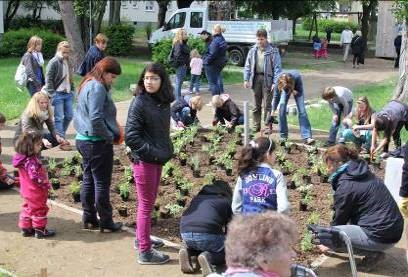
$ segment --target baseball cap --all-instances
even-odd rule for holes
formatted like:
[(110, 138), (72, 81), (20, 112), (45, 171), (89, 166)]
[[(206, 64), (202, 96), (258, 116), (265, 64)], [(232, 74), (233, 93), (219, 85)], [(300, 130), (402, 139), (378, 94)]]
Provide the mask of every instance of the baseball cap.
[(199, 33), (197, 34), (204, 35), (211, 35), (211, 33), (207, 32), (209, 31), (204, 30)]

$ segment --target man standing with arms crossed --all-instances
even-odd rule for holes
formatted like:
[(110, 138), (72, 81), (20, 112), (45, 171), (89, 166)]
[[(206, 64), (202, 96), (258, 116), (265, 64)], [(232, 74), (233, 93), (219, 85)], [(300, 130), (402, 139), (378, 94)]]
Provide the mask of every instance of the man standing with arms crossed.
[(353, 33), (348, 26), (342, 31), (341, 36), (341, 43), (343, 47), (343, 54), (344, 52), (343, 58), (343, 62), (347, 62), (346, 61), (348, 57), (350, 46), (351, 40), (352, 42)]
[(256, 34), (257, 42), (254, 46), (252, 46), (248, 53), (244, 69), (244, 88), (252, 88), (254, 93), (255, 107), (253, 110), (254, 131), (258, 133), (261, 129), (262, 104), (264, 108), (264, 120), (266, 124), (266, 117), (270, 114), (273, 91), (278, 77), (281, 71), (281, 60), (278, 48), (275, 47), (270, 44), (267, 39), (267, 31), (264, 29), (259, 29)]

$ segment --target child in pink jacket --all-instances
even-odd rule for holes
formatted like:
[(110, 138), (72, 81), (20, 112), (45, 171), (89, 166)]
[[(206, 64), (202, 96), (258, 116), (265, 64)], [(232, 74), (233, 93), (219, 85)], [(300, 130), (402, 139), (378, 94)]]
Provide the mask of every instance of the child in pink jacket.
[(200, 88), (200, 79), (202, 72), (203, 65), (203, 61), (197, 49), (193, 49), (190, 54), (191, 58), (190, 64), (191, 72), (190, 89), (190, 93), (196, 92), (194, 93), (199, 94)]
[(40, 154), (42, 147), (42, 135), (34, 132), (22, 133), (18, 139), (15, 147), (16, 153), (13, 159), (13, 166), (19, 170), (20, 182), (20, 193), (23, 200), (23, 205), (21, 210), (18, 224), (21, 230), (22, 235), (26, 237), (35, 235), (36, 238), (41, 238), (50, 237), (55, 235), (55, 230), (46, 229), (47, 221), (47, 214), (49, 209), (46, 203), (47, 202), (48, 192), (51, 186), (49, 181), (47, 172), (40, 160)]

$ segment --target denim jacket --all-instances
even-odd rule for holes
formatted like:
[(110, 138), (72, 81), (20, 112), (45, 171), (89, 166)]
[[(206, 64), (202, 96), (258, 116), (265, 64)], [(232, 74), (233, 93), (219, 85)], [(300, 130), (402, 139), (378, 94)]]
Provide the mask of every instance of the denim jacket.
[(77, 106), (74, 118), (74, 126), (76, 131), (80, 134), (86, 136), (98, 136), (105, 140), (108, 143), (112, 143), (114, 139), (119, 136), (119, 129), (116, 122), (116, 108), (111, 96), (111, 94), (106, 86), (95, 80), (89, 80), (83, 87), (79, 93)]
[[(294, 88), (297, 92), (296, 97), (303, 95), (304, 91), (302, 78), (298, 70), (284, 70), (277, 76), (277, 80), (283, 74), (290, 74), (293, 78), (295, 82), (295, 86)], [(276, 111), (277, 108), (280, 102), (281, 94), (281, 92), (279, 91), (277, 86), (275, 86), (273, 94), (272, 103), (272, 111)], [(286, 97), (289, 98), (290, 94)], [(286, 103), (288, 102), (287, 100)]]
[[(281, 58), (278, 49), (270, 44), (269, 43), (265, 50), (264, 60), (264, 80), (266, 88), (270, 90), (273, 84), (276, 84), (278, 76), (281, 71)], [(256, 57), (258, 46), (256, 43), (249, 51), (247, 56), (245, 65), (244, 70), (244, 81), (247, 81), (251, 83), (253, 89), (254, 85), (253, 78), (254, 80), (256, 61)]]

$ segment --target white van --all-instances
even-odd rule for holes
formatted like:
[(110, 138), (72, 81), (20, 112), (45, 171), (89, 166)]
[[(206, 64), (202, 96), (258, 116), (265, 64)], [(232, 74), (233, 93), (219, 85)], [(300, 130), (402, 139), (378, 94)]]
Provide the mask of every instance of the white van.
[(245, 61), (246, 55), (249, 49), (256, 41), (256, 31), (261, 28), (267, 29), (268, 35), (268, 40), (275, 45), (287, 45), (288, 41), (292, 40), (292, 20), (272, 20), (268, 21), (254, 20), (209, 21), (208, 8), (196, 7), (198, 8), (191, 7), (189, 8), (179, 9), (175, 11), (167, 22), (160, 28), (152, 33), (149, 42), (150, 46), (164, 38), (172, 38), (179, 28), (184, 28), (190, 35), (197, 36), (203, 29), (211, 32), (213, 25), (220, 24), (225, 27), (226, 31), (223, 35), (228, 44), (228, 51), (230, 63), (237, 65), (243, 65)]

